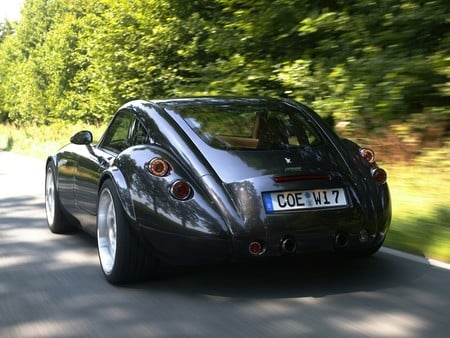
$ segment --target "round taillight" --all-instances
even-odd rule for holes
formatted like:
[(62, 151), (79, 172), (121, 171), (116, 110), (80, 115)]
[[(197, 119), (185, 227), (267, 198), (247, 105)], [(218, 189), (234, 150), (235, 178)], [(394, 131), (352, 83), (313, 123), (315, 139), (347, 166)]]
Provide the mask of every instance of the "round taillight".
[(372, 175), (375, 181), (381, 184), (383, 184), (386, 182), (387, 178), (387, 174), (385, 170), (381, 168), (375, 168), (373, 169), (372, 170)]
[(170, 166), (169, 166), (168, 162), (160, 158), (154, 158), (148, 163), (147, 167), (150, 173), (156, 176), (161, 177), (166, 176), (169, 171)]
[(363, 157), (367, 162), (371, 164), (375, 162), (375, 154), (373, 150), (369, 148), (360, 148), (359, 152), (361, 157)]
[(185, 200), (191, 197), (192, 191), (191, 186), (186, 181), (182, 180), (178, 180), (174, 182), (173, 182), (170, 188), (170, 194), (175, 198), (181, 200)]

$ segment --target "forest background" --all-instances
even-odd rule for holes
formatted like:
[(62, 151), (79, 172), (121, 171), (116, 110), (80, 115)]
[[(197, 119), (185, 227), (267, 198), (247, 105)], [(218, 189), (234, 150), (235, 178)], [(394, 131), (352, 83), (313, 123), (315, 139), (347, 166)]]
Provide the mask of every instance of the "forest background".
[[(309, 105), (332, 124), (340, 135), (375, 148), (382, 163), (388, 167), (394, 204), (394, 217), (390, 243), (428, 256), (427, 246), (432, 246), (431, 255), (450, 261), (449, 137), (450, 133), (450, 6), (447, 0), (314, 0), (97, 0), (25, 0), (20, 21), (0, 23), (0, 149), (9, 150), (22, 147), (37, 155), (43, 143), (66, 143), (65, 131), (81, 128), (102, 129), (118, 107), (129, 100), (206, 95), (289, 97)], [(428, 245), (416, 246), (418, 237)]]

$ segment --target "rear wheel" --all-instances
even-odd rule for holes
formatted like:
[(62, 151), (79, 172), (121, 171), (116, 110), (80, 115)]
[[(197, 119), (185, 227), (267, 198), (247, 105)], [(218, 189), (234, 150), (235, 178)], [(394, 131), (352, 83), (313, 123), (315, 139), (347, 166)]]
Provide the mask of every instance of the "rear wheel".
[(363, 258), (371, 256), (377, 252), (378, 252), (381, 247), (382, 247), (384, 240), (382, 242), (374, 247), (367, 249), (358, 251), (355, 255), (355, 257), (359, 258)]
[(74, 232), (76, 229), (66, 216), (63, 210), (60, 202), (56, 184), (55, 166), (54, 166), (53, 162), (49, 162), (46, 168), (45, 191), (45, 202), (46, 214), (48, 226), (51, 232), (60, 234), (64, 234)]
[(108, 282), (115, 284), (120, 284), (134, 281), (138, 281), (150, 276), (155, 271), (155, 260), (148, 245), (142, 242), (142, 241), (133, 230), (123, 209), (114, 184), (108, 179), (101, 187), (98, 203), (97, 224), (97, 238), (100, 263), (103, 273)]

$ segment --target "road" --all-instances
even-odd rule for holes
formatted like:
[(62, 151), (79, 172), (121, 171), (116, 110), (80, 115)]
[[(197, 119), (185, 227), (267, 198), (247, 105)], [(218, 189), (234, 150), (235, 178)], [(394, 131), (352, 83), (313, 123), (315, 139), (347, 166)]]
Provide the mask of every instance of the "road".
[(0, 337), (262, 337), (449, 337), (450, 271), (404, 259), (381, 251), (369, 259), (344, 262), (326, 258), (304, 259), (296, 264), (234, 265), (187, 268), (166, 267), (156, 280), (124, 287), (113, 287), (104, 280), (99, 268), (95, 241), (80, 232), (74, 235), (54, 235), (48, 231), (45, 219), (43, 191), (44, 162), (0, 151)]

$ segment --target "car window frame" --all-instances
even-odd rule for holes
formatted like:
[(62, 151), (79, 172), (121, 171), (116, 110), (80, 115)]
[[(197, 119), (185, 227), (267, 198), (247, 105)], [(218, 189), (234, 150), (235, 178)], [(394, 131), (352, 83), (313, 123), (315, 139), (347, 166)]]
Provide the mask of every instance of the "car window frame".
[[(136, 115), (135, 119), (132, 124), (130, 131), (129, 130), (130, 147), (140, 145), (142, 145), (154, 143), (148, 128), (146, 126)], [(137, 139), (136, 141), (138, 131), (143, 132), (144, 136), (144, 141), (142, 142), (137, 142)]]

